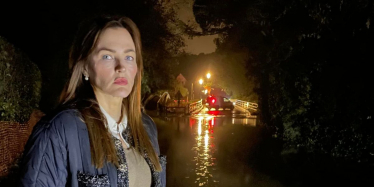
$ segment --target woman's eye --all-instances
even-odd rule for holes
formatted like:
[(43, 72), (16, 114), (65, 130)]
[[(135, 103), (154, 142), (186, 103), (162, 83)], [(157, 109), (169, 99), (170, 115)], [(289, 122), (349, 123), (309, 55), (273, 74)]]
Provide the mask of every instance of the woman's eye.
[(104, 55), (103, 54), (102, 59), (107, 60), (112, 60), (114, 58), (112, 56), (108, 55)]
[(134, 57), (130, 56), (126, 56), (126, 60), (130, 61), (134, 61)]

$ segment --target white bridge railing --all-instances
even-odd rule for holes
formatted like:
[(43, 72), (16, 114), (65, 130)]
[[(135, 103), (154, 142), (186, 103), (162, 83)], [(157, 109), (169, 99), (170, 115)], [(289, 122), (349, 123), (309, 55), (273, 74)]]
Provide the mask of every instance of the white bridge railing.
[(203, 107), (202, 103), (202, 99), (201, 99), (197, 101), (189, 104), (188, 107), (188, 113), (191, 113), (202, 109)]
[(234, 105), (242, 108), (248, 110), (248, 109), (256, 111), (258, 108), (258, 104), (256, 103), (245, 101), (232, 99), (231, 101), (232, 101)]

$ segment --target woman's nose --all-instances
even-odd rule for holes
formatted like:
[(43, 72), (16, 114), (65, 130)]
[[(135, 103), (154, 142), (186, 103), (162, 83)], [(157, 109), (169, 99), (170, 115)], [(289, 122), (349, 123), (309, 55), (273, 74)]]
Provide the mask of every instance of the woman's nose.
[(116, 71), (118, 72), (122, 72), (126, 71), (126, 67), (125, 66), (123, 61), (122, 63), (119, 59), (117, 62)]

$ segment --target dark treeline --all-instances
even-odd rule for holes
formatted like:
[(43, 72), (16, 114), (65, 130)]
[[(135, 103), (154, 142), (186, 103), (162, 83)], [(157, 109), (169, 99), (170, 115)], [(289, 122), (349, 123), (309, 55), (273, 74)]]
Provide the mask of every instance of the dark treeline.
[(324, 155), (339, 161), (358, 163), (368, 166), (374, 164), (374, 143), (373, 139), (374, 127), (374, 89), (372, 85), (374, 78), (372, 66), (374, 62), (374, 28), (371, 24), (374, 18), (374, 5), (372, 1), (354, 1), (266, 0), (254, 1), (196, 0), (194, 7), (194, 13), (197, 21), (203, 29), (201, 33), (190, 30), (190, 35), (219, 34), (220, 38), (216, 42), (218, 47), (217, 53), (228, 59), (236, 56), (245, 63), (247, 79), (255, 85), (253, 90), (259, 96), (260, 116), (261, 124), (273, 129), (280, 140), (285, 141), (283, 153), (304, 153), (310, 155)]
[(68, 53), (75, 34), (81, 21), (86, 19), (101, 15), (117, 15), (130, 17), (138, 26), (142, 35), (144, 65), (145, 71), (143, 81), (143, 93), (151, 92), (170, 87), (172, 81), (175, 77), (171, 71), (172, 67), (176, 65), (174, 57), (179, 52), (180, 48), (184, 46), (184, 42), (176, 30), (170, 27), (170, 23), (176, 22), (175, 12), (171, 8), (167, 8), (168, 4), (161, 1), (151, 0), (137, 1), (139, 0), (119, 1), (112, 0), (106, 1), (97, 1), (93, 2), (85, 1), (71, 1), (27, 1), (20, 4), (17, 1), (7, 2), (7, 7), (13, 7), (8, 9), (4, 7), (0, 14), (1, 27), (0, 31), (0, 35), (19, 48), (26, 53), (33, 62), (37, 64), (42, 74), (42, 95), (40, 107), (43, 111), (47, 111), (52, 108), (57, 104), (58, 97), (68, 77)]

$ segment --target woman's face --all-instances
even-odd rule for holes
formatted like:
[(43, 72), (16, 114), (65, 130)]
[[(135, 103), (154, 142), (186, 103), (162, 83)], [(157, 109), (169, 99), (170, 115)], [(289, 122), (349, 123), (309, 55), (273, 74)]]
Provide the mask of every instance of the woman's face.
[(137, 68), (135, 48), (135, 44), (129, 32), (124, 28), (108, 28), (102, 32), (98, 39), (96, 48), (89, 57), (89, 62), (84, 75), (88, 74), (90, 82), (96, 95), (107, 95), (124, 98), (128, 96), (133, 88), (135, 76), (137, 72)]

